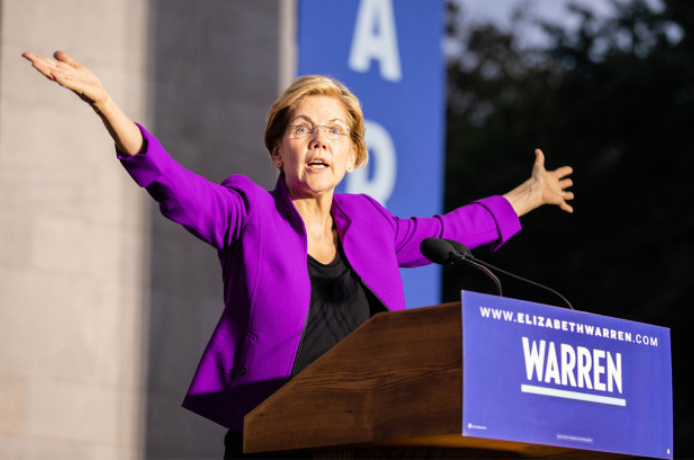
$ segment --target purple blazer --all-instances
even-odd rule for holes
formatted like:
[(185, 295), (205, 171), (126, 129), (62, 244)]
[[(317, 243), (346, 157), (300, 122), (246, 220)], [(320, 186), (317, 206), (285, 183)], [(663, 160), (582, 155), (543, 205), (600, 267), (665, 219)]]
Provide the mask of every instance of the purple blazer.
[[(131, 157), (120, 157), (122, 164), (140, 186), (144, 187), (159, 204), (162, 213), (217, 249), (223, 275), (225, 308), (203, 355), (182, 406), (235, 431), (242, 432), (244, 416), (289, 379), (309, 309), (310, 287), (307, 269), (307, 238), (303, 221), (294, 206), (281, 176), (273, 191), (266, 191), (244, 176), (234, 174), (218, 186), (183, 168), (170, 157), (156, 138), (140, 126), (146, 142), (145, 152)], [(445, 214), (427, 218), (401, 219), (393, 216), (373, 199), (365, 195), (335, 194), (331, 211), (345, 255), (356, 273), (390, 311), (406, 308), (399, 267), (414, 267), (430, 263), (420, 252), (420, 242), (427, 237), (454, 238), (471, 248), (491, 243), (498, 247), (520, 230), (519, 220), (510, 204), (501, 196), (489, 197)]]

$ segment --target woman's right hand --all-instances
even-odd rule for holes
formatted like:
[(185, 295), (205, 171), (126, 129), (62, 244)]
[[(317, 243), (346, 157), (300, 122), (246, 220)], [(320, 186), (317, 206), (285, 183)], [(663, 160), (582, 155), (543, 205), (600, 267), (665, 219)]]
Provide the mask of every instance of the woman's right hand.
[(144, 147), (144, 139), (138, 126), (124, 114), (111, 98), (95, 74), (85, 67), (75, 61), (66, 53), (62, 51), (56, 51), (53, 59), (34, 55), (33, 53), (26, 52), (21, 55), (31, 62), (34, 68), (49, 79), (72, 91), (91, 106), (101, 118), (106, 128), (122, 154), (126, 156), (135, 155), (143, 151)]
[(71, 90), (83, 100), (98, 109), (100, 105), (102, 105), (107, 101), (109, 96), (99, 79), (91, 71), (74, 60), (66, 53), (62, 51), (56, 51), (54, 54), (54, 59), (35, 55), (29, 52), (22, 53), (22, 56), (31, 62), (33, 67), (46, 77), (62, 86)]

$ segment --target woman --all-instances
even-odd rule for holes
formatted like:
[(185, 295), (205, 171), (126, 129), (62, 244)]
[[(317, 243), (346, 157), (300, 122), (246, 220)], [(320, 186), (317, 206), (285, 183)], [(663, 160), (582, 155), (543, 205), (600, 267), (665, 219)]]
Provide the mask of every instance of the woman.
[(518, 217), (544, 204), (554, 204), (572, 213), (567, 201), (573, 199), (569, 166), (546, 172), (543, 153), (537, 150), (531, 178), (507, 194), (487, 198), (434, 218), (398, 219), (366, 195), (335, 194), (335, 188), (346, 175), (367, 162), (363, 117), (358, 100), (340, 82), (321, 76), (301, 77), (270, 107), (264, 141), (279, 175), (275, 190), (268, 192), (241, 175), (231, 176), (218, 186), (182, 168), (167, 154), (156, 138), (131, 120), (118, 108), (94, 74), (62, 52), (56, 52), (53, 59), (23, 53), (44, 76), (75, 92), (98, 113), (116, 144), (119, 158), (130, 175), (160, 203), (162, 213), (217, 249), (223, 273), (225, 308), (182, 405), (228, 428), (227, 457), (239, 454), (244, 415), (374, 313), (406, 308), (398, 267), (428, 264), (419, 249), (422, 239), (433, 236), (459, 240), (471, 248), (489, 243), (498, 247), (520, 229)]

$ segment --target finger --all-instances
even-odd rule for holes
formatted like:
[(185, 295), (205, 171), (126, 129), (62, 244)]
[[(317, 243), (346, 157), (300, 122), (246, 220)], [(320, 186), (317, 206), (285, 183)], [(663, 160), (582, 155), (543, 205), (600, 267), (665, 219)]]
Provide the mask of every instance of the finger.
[(38, 63), (41, 64), (41, 63), (55, 65), (57, 62), (53, 59), (41, 56), (38, 56), (34, 54), (29, 52), (25, 52), (21, 56), (28, 60), (34, 64)]
[(29, 60), (34, 68), (47, 77), (51, 78), (51, 73), (56, 67), (56, 61), (48, 58), (37, 56), (31, 53), (25, 53), (21, 55)]
[(564, 191), (566, 192), (562, 192), (562, 196), (563, 200), (568, 201), (569, 201), (574, 199), (574, 193), (569, 191)]
[(573, 173), (573, 168), (569, 166), (562, 166), (564, 167), (557, 168), (554, 172), (559, 178), (563, 178)]
[(30, 52), (23, 52), (21, 56), (26, 59), (32, 62), (38, 58), (39, 57)]
[(545, 159), (545, 157), (542, 151), (538, 148), (539, 149), (535, 149), (535, 153), (536, 157), (534, 165), (534, 167), (544, 167)]
[(80, 64), (73, 59), (66, 53), (63, 51), (56, 51), (54, 54), (55, 59), (58, 61), (63, 62), (73, 67), (78, 67)]
[(571, 188), (569, 187), (573, 186), (573, 181), (570, 179), (562, 179), (564, 180), (560, 180), (559, 185), (562, 190), (564, 189)]
[(572, 206), (564, 202), (560, 205), (560, 209), (561, 209), (572, 214), (574, 210)]

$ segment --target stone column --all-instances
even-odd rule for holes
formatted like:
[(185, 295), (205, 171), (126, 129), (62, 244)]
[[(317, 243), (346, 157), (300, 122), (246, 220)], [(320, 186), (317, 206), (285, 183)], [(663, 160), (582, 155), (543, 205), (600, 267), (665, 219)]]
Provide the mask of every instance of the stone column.
[(144, 397), (148, 284), (148, 228), (145, 204), (147, 198), (127, 176), (115, 158), (112, 141), (91, 109), (74, 95), (40, 76), (20, 55), (24, 50), (47, 56), (62, 48), (96, 72), (127, 113), (139, 120), (148, 121), (146, 87), (148, 40), (148, 4), (141, 0), (1, 0), (0, 31), (0, 458), (124, 459), (141, 457), (144, 450)]

